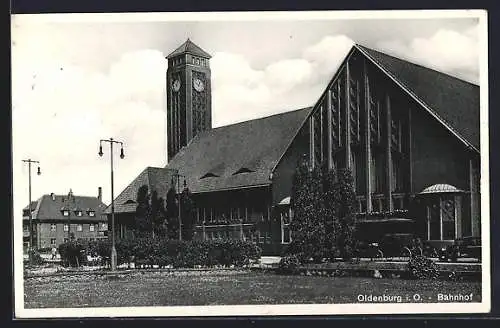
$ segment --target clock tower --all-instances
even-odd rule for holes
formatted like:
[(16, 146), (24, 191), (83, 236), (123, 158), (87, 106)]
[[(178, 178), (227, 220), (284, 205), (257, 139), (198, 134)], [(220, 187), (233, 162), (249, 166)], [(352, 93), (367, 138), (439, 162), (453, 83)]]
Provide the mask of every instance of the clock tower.
[(168, 63), (166, 93), (167, 91), (167, 111), (168, 159), (169, 161), (200, 132), (211, 129), (212, 125), (211, 104), (211, 75), (209, 63), (210, 55), (190, 40), (188, 40), (167, 56)]

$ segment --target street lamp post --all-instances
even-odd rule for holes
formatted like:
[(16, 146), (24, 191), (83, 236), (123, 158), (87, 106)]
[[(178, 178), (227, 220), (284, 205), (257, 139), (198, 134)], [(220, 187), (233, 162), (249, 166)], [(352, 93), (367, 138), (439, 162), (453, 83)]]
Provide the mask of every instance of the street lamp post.
[(111, 270), (114, 271), (116, 270), (117, 262), (117, 254), (115, 244), (115, 229), (114, 206), (114, 181), (113, 158), (113, 146), (115, 143), (121, 145), (120, 158), (123, 160), (124, 156), (123, 142), (115, 140), (112, 137), (108, 139), (101, 139), (100, 142), (99, 151), (98, 155), (102, 157), (103, 153), (102, 148), (102, 143), (107, 141), (110, 145), (110, 155), (111, 177), (111, 235), (112, 239), (111, 258)]
[(178, 173), (178, 172), (174, 174), (173, 175), (173, 176), (176, 180), (176, 184), (178, 192), (179, 192), (178, 201), (178, 214), (179, 234), (179, 240), (182, 240), (182, 227), (181, 208), (181, 198), (182, 192), (180, 189), (180, 179), (181, 177), (184, 178), (184, 187), (186, 187), (186, 177), (183, 175)]
[(28, 250), (29, 254), (29, 262), (31, 266), (33, 261), (32, 257), (33, 243), (33, 228), (32, 217), (32, 213), (31, 186), (31, 164), (33, 163), (37, 163), (38, 165), (37, 174), (41, 176), (40, 163), (40, 162), (35, 160), (29, 159), (25, 159), (27, 160), (21, 160), (25, 163), (28, 163), (29, 188), (29, 206), (28, 204), (29, 210), (29, 246)]

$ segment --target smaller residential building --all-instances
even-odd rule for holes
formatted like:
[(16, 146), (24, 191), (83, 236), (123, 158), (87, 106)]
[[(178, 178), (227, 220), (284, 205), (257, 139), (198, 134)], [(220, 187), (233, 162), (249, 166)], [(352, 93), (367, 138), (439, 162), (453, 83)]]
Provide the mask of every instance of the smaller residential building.
[[(102, 201), (102, 190), (99, 186), (97, 197), (73, 195), (70, 191), (70, 195), (57, 195), (53, 193), (44, 195), (31, 203), (33, 234), (33, 244), (35, 248), (39, 249), (43, 248), (56, 247), (74, 237), (76, 240), (94, 240), (107, 238), (107, 232), (108, 228), (107, 221), (104, 211), (107, 207)], [(29, 208), (27, 205), (23, 210), (23, 243), (26, 250), (29, 246), (30, 239), (29, 218)]]

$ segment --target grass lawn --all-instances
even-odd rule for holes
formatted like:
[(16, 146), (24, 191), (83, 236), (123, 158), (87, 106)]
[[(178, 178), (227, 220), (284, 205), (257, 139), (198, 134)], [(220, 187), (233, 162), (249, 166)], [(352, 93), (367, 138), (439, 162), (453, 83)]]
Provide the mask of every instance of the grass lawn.
[(283, 304), (304, 303), (358, 303), (358, 295), (386, 295), (401, 296), (403, 302), (411, 301), (414, 294), (418, 293), (422, 302), (437, 302), (437, 293), (470, 295), (472, 293), (474, 302), (481, 302), (481, 282), (416, 281), (397, 279), (379, 279), (352, 277), (335, 278), (316, 276), (282, 276), (271, 273), (254, 272), (215, 273), (178, 273), (174, 274), (158, 273), (137, 273), (126, 275), (113, 279), (109, 277), (57, 277), (25, 280), (25, 308), (140, 306), (203, 305)]

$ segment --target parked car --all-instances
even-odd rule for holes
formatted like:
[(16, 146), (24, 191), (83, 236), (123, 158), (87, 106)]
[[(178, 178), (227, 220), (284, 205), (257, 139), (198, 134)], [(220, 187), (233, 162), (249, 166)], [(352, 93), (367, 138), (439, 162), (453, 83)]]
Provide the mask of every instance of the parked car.
[(355, 257), (360, 258), (368, 258), (372, 259), (377, 258), (382, 258), (384, 255), (380, 248), (379, 243), (377, 242), (373, 242), (359, 241), (355, 253)]
[(449, 261), (456, 262), (458, 258), (462, 257), (466, 257), (475, 258), (481, 261), (481, 238), (479, 237), (468, 236), (461, 238), (455, 240), (452, 245), (447, 246), (446, 248), (441, 250), (440, 255), (440, 259), (445, 261)]
[(390, 233), (383, 236), (380, 242), (380, 248), (385, 258), (386, 257), (408, 257), (417, 251), (421, 256), (421, 249), (418, 244), (416, 235), (412, 233)]

